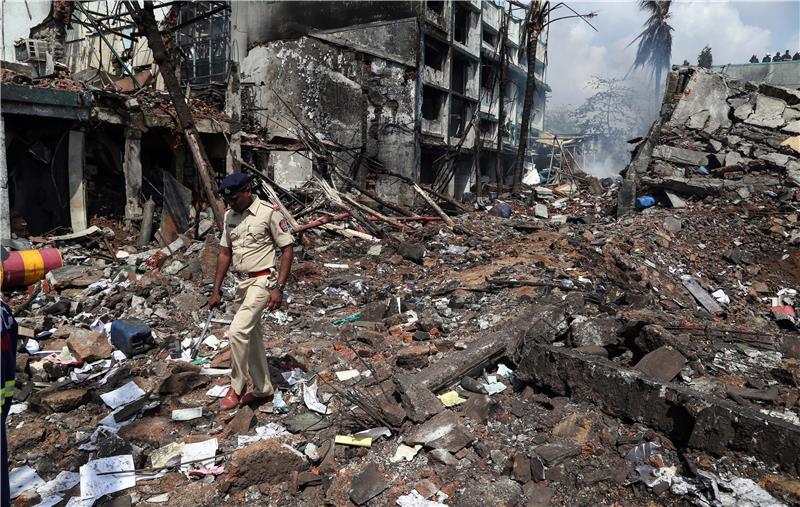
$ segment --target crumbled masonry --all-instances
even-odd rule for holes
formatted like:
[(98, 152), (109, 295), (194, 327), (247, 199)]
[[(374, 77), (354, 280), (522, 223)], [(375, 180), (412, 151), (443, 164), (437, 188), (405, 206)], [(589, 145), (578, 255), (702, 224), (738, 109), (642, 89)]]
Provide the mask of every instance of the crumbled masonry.
[[(112, 215), (92, 217), (90, 233), (62, 238), (45, 235), (26, 238), (32, 245), (59, 248), (65, 264), (28, 288), (7, 293), (20, 325), (16, 391), (8, 424), (11, 467), (26, 481), (12, 505), (65, 504), (205, 506), (240, 505), (698, 505), (779, 505), (800, 503), (800, 173), (796, 123), (800, 117), (800, 91), (731, 81), (707, 70), (680, 66), (672, 71), (660, 118), (636, 150), (622, 180), (603, 183), (582, 172), (559, 184), (525, 187), (522, 197), (506, 194), (455, 205), (424, 186), (402, 193), (426, 195), (402, 213), (365, 196), (355, 185), (314, 181), (279, 196), (296, 227), (295, 261), (282, 308), (263, 315), (262, 329), (276, 395), (227, 412), (218, 408), (229, 384), (230, 355), (226, 333), (232, 317), (235, 274), (229, 273), (223, 287), (225, 304), (213, 314), (201, 342), (219, 246), (209, 210), (184, 210), (193, 225), (168, 241), (139, 243), (137, 226)], [(130, 462), (136, 471), (115, 482), (91, 470)], [(302, 139), (326, 158), (331, 148), (306, 132)], [(508, 218), (489, 210), (507, 204)], [(636, 206), (642, 197), (651, 197), (655, 205)], [(102, 492), (91, 498), (87, 484)]]

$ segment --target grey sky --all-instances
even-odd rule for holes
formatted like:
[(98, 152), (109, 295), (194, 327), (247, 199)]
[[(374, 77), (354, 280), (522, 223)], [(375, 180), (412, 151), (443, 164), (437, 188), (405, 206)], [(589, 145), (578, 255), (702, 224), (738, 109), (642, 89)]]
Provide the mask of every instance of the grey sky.
[[(800, 0), (788, 1), (687, 1), (673, 1), (671, 22), (673, 29), (672, 63), (682, 63), (684, 59), (696, 64), (697, 55), (707, 43), (711, 47), (715, 65), (729, 63), (745, 63), (755, 51), (761, 57), (764, 53), (789, 50), (792, 54), (800, 49)], [(548, 108), (563, 106), (567, 104), (578, 105), (592, 93), (585, 85), (592, 75), (622, 77), (628, 71), (635, 55), (635, 46), (626, 47), (641, 30), (646, 17), (639, 9), (636, 1), (585, 1), (568, 3), (579, 12), (597, 11), (598, 16), (590, 21), (598, 28), (597, 33), (580, 20), (561, 20), (550, 26), (548, 55), (549, 61), (547, 80), (553, 90), (549, 97)]]

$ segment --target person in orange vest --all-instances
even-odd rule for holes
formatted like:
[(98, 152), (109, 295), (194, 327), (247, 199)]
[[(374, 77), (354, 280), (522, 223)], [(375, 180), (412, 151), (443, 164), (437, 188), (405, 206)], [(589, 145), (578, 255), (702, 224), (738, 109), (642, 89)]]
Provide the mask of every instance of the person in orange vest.
[(2, 321), (2, 329), (0, 335), (0, 375), (2, 383), (0, 387), (0, 403), (2, 418), (0, 432), (0, 451), (2, 455), (2, 469), (0, 473), (1, 492), (0, 505), (5, 506), (10, 505), (9, 468), (6, 432), (6, 422), (15, 388), (16, 356), (18, 333), (18, 325), (9, 306), (4, 302), (0, 300), (0, 317)]

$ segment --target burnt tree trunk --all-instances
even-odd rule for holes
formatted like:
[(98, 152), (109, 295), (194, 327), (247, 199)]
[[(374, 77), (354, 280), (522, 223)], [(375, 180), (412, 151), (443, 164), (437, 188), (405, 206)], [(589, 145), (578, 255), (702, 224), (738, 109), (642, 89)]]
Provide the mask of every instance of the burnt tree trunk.
[(125, 4), (140, 32), (146, 36), (149, 46), (153, 53), (153, 59), (158, 66), (176, 113), (179, 126), (185, 137), (201, 179), (203, 188), (211, 206), (218, 227), (223, 231), (224, 207), (220, 199), (216, 195), (216, 184), (214, 178), (214, 172), (195, 124), (190, 110), (183, 96), (180, 84), (175, 73), (175, 68), (171, 59), (167, 53), (166, 47), (154, 16), (154, 6), (152, 0), (146, 0), (142, 9), (137, 2), (126, 1)]
[(530, 6), (531, 12), (529, 16), (530, 24), (527, 29), (526, 45), (527, 49), (527, 75), (521, 123), (519, 144), (515, 161), (512, 193), (517, 194), (521, 191), (522, 176), (527, 148), (531, 116), (533, 110), (536, 84), (535, 79), (535, 68), (537, 43), (543, 27), (538, 6), (540, 2), (532, 2)]

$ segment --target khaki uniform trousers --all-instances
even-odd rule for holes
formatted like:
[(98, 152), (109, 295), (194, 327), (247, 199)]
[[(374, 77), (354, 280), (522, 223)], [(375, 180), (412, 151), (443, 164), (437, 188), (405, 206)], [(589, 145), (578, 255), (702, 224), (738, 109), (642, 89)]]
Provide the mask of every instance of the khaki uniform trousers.
[(253, 394), (257, 396), (268, 396), (273, 393), (262, 335), (260, 321), (262, 313), (268, 303), (271, 291), (277, 285), (277, 274), (274, 269), (269, 275), (254, 277), (240, 282), (236, 290), (235, 303), (240, 305), (231, 323), (228, 334), (231, 356), (231, 386), (236, 394), (242, 394), (247, 384), (248, 373), (253, 383)]

